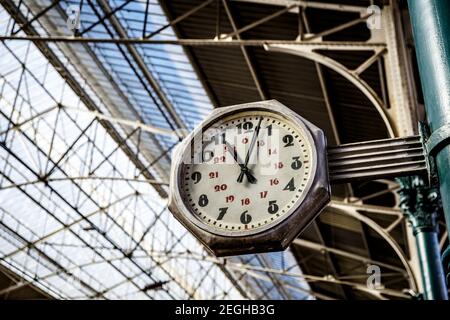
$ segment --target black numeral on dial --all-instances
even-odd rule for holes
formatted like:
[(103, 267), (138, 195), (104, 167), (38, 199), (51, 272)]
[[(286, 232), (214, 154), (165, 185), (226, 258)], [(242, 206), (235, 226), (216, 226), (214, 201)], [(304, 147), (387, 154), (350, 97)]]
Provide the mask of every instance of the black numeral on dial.
[(214, 156), (214, 152), (210, 150), (204, 150), (202, 154), (202, 160), (203, 162), (207, 162), (211, 160)]
[(269, 201), (268, 213), (273, 214), (277, 213), (279, 209), (279, 207), (276, 203), (277, 201), (275, 200), (271, 200), (273, 201)]
[(282, 139), (282, 140), (285, 144), (284, 147), (294, 146), (292, 145), (294, 145), (293, 140), (294, 142), (294, 139), (292, 135), (285, 135)]
[(212, 137), (213, 142), (214, 140), (215, 145), (224, 144), (226, 143), (226, 132), (222, 132), (224, 133), (218, 134)]
[(203, 194), (199, 197), (198, 205), (199, 203), (199, 206), (204, 207), (208, 205), (209, 201), (207, 197), (207, 195)]
[(291, 178), (291, 179), (288, 183), (283, 190), (294, 191), (295, 191), (294, 178)]
[(229, 207), (224, 207), (226, 208), (219, 208), (219, 215), (217, 219), (218, 220), (222, 220), (227, 212), (228, 208)]
[(253, 123), (251, 122), (246, 122), (242, 124), (239, 124), (236, 126), (238, 130), (238, 134), (241, 134), (243, 131), (244, 129), (246, 133), (247, 133), (251, 131), (253, 127)]
[(191, 178), (194, 182), (194, 184), (195, 184), (199, 183), (202, 177), (201, 173), (197, 171), (198, 172), (193, 172), (191, 176)]
[(240, 222), (243, 224), (249, 224), (252, 220), (252, 219), (251, 215), (247, 213), (249, 211), (245, 211), (241, 214), (240, 218)]
[(294, 160), (291, 165), (292, 169), (297, 170), (301, 168), (302, 166), (302, 162), (300, 161), (300, 157), (298, 156), (291, 158)]

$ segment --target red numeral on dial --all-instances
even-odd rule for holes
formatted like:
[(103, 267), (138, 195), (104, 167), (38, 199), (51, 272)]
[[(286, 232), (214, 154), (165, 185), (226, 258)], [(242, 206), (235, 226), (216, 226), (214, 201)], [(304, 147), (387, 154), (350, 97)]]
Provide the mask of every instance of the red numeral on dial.
[(223, 185), (216, 185), (214, 186), (215, 192), (224, 191), (227, 189), (227, 185), (225, 184), (221, 184)]
[(218, 176), (218, 172), (217, 171), (215, 172), (210, 172), (209, 174), (209, 178), (211, 179), (219, 177)]
[(228, 196), (225, 198), (227, 203), (230, 203), (234, 201), (235, 197), (233, 195), (229, 195), (231, 196)]
[(215, 164), (222, 162), (225, 162), (226, 160), (225, 156), (220, 156), (222, 157), (215, 157), (213, 161), (214, 161), (214, 165)]
[(284, 167), (282, 166), (284, 166), (282, 162), (279, 162), (274, 164), (275, 169), (280, 169)]
[(249, 205), (250, 203), (250, 198), (243, 198), (245, 199), (241, 199), (241, 205), (245, 206), (243, 205)]

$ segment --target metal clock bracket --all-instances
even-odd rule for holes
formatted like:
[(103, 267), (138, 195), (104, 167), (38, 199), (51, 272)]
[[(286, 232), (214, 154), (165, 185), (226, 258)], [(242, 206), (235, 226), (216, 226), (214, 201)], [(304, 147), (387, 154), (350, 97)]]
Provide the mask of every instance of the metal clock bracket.
[[(346, 183), (358, 181), (415, 176), (422, 182), (420, 186), (426, 192), (426, 185), (433, 186), (437, 180), (434, 158), (439, 149), (450, 142), (450, 124), (443, 127), (430, 136), (428, 128), (423, 124), (419, 123), (419, 135), (346, 144), (333, 147), (327, 147), (325, 135), (322, 130), (277, 101), (269, 100), (216, 109), (181, 144), (174, 153), (171, 174), (169, 207), (174, 216), (208, 249), (217, 256), (224, 256), (284, 250), (328, 204), (331, 198), (331, 184)], [(210, 228), (194, 216), (191, 209), (187, 206), (180, 190), (182, 179), (181, 175), (184, 151), (188, 149), (194, 139), (201, 134), (203, 129), (213, 124), (223, 117), (232, 114), (237, 114), (246, 110), (256, 112), (268, 112), (282, 116), (304, 130), (314, 154), (315, 170), (308, 188), (301, 199), (292, 207), (283, 220), (267, 228), (252, 232), (234, 233)], [(412, 184), (401, 189), (406, 193), (410, 189), (415, 191), (409, 199), (412, 201), (419, 188)]]
[(345, 144), (334, 147), (328, 147), (328, 163), (330, 183), (344, 183), (367, 180), (372, 180), (382, 178), (394, 178), (417, 175), (423, 177), (430, 185), (434, 185), (438, 179), (435, 170), (434, 156), (439, 150), (450, 142), (450, 125), (447, 125), (438, 130), (429, 138), (429, 131), (425, 124), (419, 122), (419, 135), (398, 138), (386, 139)]

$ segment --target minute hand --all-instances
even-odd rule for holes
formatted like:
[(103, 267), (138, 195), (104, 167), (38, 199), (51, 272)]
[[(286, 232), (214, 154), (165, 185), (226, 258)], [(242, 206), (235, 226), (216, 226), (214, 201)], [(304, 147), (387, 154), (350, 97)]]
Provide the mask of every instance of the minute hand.
[[(248, 165), (249, 160), (253, 149), (255, 145), (259, 134), (261, 123), (263, 119), (262, 117), (261, 117), (256, 127), (248, 150), (246, 155), (245, 162), (243, 167), (241, 167), (241, 171), (239, 176), (237, 180), (240, 184), (243, 180), (244, 175), (246, 175), (246, 172), (249, 172)], [(256, 181), (248, 181), (251, 183), (256, 183)]]

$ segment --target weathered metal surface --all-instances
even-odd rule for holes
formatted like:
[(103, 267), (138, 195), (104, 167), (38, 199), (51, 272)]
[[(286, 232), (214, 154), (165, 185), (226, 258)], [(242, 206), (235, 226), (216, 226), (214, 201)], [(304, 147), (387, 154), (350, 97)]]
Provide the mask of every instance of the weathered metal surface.
[(358, 143), (347, 144), (329, 148), (328, 151), (328, 162), (330, 178), (330, 182), (337, 183), (351, 182), (357, 180), (371, 180), (379, 178), (384, 178), (414, 175), (427, 175), (427, 162), (422, 142), (420, 136), (412, 136), (403, 138), (377, 140)]

